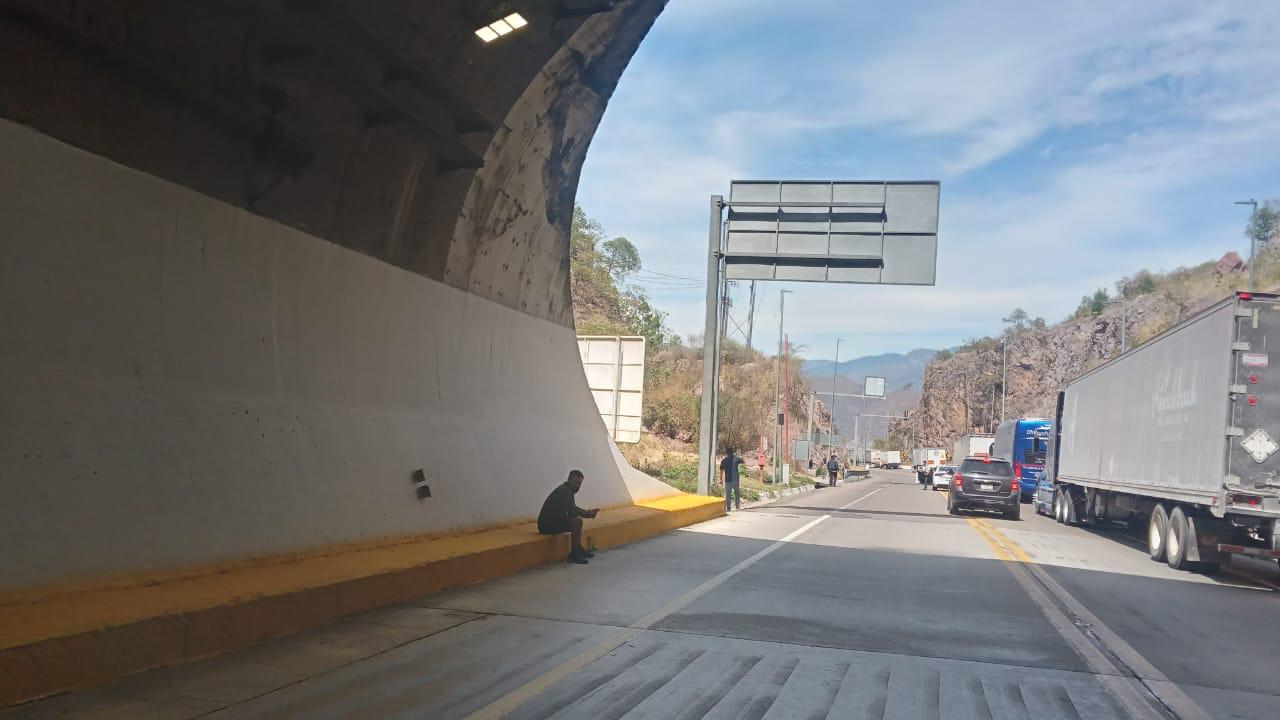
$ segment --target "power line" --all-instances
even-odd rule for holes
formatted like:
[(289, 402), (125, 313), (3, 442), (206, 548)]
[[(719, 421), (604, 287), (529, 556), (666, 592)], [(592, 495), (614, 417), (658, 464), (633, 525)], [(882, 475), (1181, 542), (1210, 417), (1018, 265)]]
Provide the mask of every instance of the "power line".
[(690, 276), (675, 275), (647, 269), (642, 267), (635, 272), (640, 273), (645, 273), (662, 277), (679, 280), (698, 281), (698, 279)]

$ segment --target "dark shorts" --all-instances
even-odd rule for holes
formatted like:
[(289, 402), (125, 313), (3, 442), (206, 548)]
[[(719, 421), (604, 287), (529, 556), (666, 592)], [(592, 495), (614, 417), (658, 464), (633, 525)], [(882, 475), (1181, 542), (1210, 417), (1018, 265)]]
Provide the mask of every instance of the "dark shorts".
[(538, 521), (538, 531), (540, 534), (553, 535), (571, 532), (568, 518), (560, 518), (543, 521)]

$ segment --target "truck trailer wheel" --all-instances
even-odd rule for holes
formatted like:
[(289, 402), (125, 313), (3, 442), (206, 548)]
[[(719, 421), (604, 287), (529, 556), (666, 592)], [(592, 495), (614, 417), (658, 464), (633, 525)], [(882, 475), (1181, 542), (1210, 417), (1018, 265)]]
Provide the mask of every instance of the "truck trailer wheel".
[(1169, 517), (1165, 508), (1162, 504), (1157, 504), (1151, 511), (1147, 536), (1149, 554), (1152, 560), (1159, 562), (1166, 559), (1166, 542), (1168, 533)]
[(1178, 506), (1169, 514), (1168, 523), (1167, 538), (1165, 542), (1167, 563), (1170, 568), (1177, 570), (1189, 569), (1193, 563), (1187, 560), (1188, 546), (1191, 541), (1188, 520), (1182, 507)]

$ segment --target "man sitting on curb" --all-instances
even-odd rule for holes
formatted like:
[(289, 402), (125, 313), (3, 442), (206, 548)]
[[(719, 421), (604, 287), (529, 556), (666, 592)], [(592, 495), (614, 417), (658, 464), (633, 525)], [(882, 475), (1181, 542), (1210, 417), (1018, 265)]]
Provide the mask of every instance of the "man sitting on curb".
[(589, 558), (595, 555), (581, 546), (581, 536), (584, 518), (595, 518), (600, 509), (585, 510), (576, 506), (572, 498), (581, 488), (585, 475), (579, 470), (575, 469), (569, 473), (567, 481), (554, 489), (545, 500), (538, 518), (538, 530), (540, 534), (555, 535), (567, 532), (571, 534), (571, 551), (565, 561), (578, 564), (587, 564)]

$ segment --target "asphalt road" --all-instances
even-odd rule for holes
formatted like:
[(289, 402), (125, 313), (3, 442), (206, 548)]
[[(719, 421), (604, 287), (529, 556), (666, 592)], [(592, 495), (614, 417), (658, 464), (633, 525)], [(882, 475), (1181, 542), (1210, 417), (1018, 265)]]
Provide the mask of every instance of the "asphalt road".
[(1017, 523), (991, 515), (948, 516), (943, 492), (921, 491), (908, 471), (887, 471), (863, 481), (808, 493), (599, 555), (590, 565), (548, 567), (446, 594), (191, 666), (145, 674), (104, 688), (28, 706), (18, 717), (413, 718), (1083, 718), (1280, 718), (1280, 594), (1276, 567), (1246, 564), (1216, 577), (1173, 571), (1148, 559), (1142, 546), (1121, 530), (1098, 532), (1063, 526), (1029, 511)]

